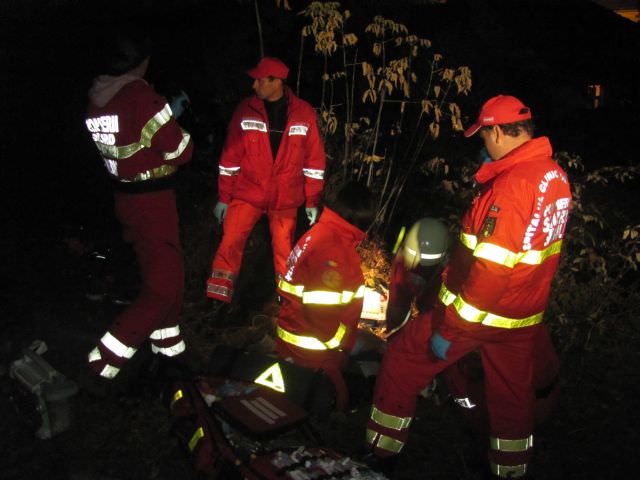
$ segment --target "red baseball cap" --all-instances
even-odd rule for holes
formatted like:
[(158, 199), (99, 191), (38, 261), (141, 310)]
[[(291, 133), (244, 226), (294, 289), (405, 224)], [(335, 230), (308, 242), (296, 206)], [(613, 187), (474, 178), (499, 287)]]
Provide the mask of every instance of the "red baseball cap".
[(531, 110), (515, 97), (506, 95), (498, 95), (488, 100), (482, 107), (479, 115), (475, 123), (465, 130), (464, 136), (469, 137), (475, 134), (481, 127), (485, 126), (507, 124), (529, 119), (532, 119)]
[(246, 74), (255, 79), (270, 77), (273, 77), (281, 79), (286, 79), (288, 75), (289, 71), (288, 67), (279, 59), (272, 57), (263, 57), (255, 68), (248, 70)]

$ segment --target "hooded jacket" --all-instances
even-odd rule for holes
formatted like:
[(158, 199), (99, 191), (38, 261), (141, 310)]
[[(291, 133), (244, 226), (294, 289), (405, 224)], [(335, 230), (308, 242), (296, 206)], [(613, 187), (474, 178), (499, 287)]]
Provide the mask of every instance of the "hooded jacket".
[(90, 103), (88, 108), (86, 124), (111, 176), (116, 180), (123, 183), (144, 181), (168, 176), (175, 173), (178, 165), (185, 163), (191, 158), (193, 144), (188, 133), (180, 128), (173, 116), (170, 108), (165, 99), (157, 94), (147, 82), (135, 75), (126, 74), (116, 77), (104, 75), (96, 78), (89, 92)]

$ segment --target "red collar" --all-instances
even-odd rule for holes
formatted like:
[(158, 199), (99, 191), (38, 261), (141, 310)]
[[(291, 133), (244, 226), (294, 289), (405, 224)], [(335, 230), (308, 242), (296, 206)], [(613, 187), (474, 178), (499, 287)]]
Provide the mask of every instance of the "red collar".
[(477, 181), (481, 184), (488, 182), (505, 171), (520, 163), (535, 160), (541, 157), (551, 157), (553, 153), (549, 138), (544, 136), (536, 138), (530, 140), (508, 153), (507, 155), (500, 159), (492, 162), (484, 163), (477, 172), (475, 176)]

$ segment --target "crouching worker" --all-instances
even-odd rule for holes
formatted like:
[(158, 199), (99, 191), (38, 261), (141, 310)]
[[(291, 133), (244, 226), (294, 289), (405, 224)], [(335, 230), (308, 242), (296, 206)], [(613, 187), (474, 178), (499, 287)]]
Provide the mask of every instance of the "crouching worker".
[(179, 223), (173, 186), (177, 167), (191, 159), (193, 144), (189, 134), (178, 125), (167, 102), (143, 79), (149, 63), (149, 39), (132, 31), (114, 35), (102, 76), (96, 78), (91, 89), (86, 125), (105, 165), (114, 190), (115, 213), (122, 226), (124, 239), (133, 245), (140, 270), (142, 283), (141, 292), (135, 301), (119, 315), (88, 355), (89, 366), (96, 376), (85, 375), (88, 390), (98, 394), (106, 389), (105, 381), (112, 380), (143, 343), (150, 342), (153, 353), (174, 359), (186, 349), (179, 325), (179, 315), (182, 304), (184, 277), (183, 259), (179, 233)]
[(277, 284), (281, 303), (276, 329), (278, 355), (308, 368), (321, 369), (330, 377), (336, 388), (336, 407), (341, 410), (346, 409), (348, 398), (347, 388), (341, 372), (348, 360), (349, 353), (355, 344), (358, 322), (362, 311), (364, 291), (364, 279), (356, 247), (366, 236), (365, 231), (373, 219), (374, 203), (370, 190), (352, 181), (341, 188), (333, 198), (328, 200), (318, 221), (295, 245), (287, 261), (287, 271)]

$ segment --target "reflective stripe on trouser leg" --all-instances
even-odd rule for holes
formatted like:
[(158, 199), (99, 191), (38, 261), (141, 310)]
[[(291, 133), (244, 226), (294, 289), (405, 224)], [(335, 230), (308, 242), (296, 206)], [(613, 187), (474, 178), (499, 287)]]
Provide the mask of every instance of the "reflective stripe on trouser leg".
[(385, 413), (375, 405), (373, 405), (367, 427), (366, 438), (367, 444), (374, 452), (378, 456), (383, 457), (395, 455), (399, 453), (403, 447), (408, 436), (408, 430), (412, 417), (397, 416)]
[(171, 357), (181, 354), (185, 350), (186, 346), (178, 326), (171, 327), (158, 329), (151, 333), (150, 337), (151, 345), (151, 349), (153, 353), (158, 353), (166, 356)]
[(503, 478), (517, 478), (525, 475), (527, 470), (527, 464), (526, 462), (532, 453), (533, 445), (533, 435), (518, 439), (507, 439), (490, 436), (490, 466), (493, 474)]

